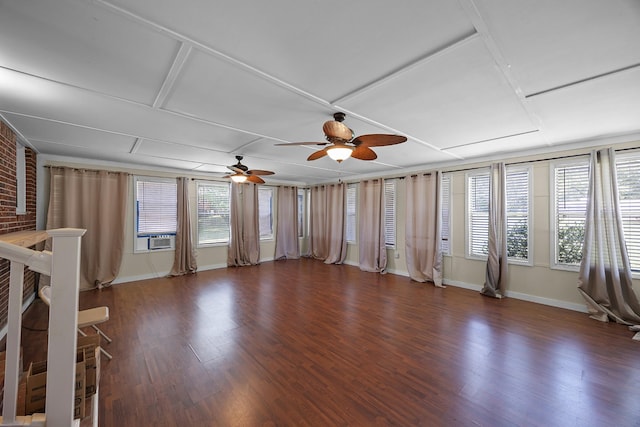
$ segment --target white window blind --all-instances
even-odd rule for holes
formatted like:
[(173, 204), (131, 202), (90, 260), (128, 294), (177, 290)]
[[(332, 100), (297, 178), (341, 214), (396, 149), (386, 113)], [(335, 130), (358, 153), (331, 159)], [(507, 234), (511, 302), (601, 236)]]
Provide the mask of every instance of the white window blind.
[(488, 220), (489, 198), (489, 172), (486, 171), (467, 174), (467, 255), (471, 257), (486, 257), (488, 253)]
[(136, 177), (137, 233), (139, 236), (157, 234), (175, 234), (177, 226), (177, 184), (175, 180), (168, 180), (140, 177)]
[(616, 162), (618, 191), (623, 225), (624, 237), (631, 267), (634, 272), (640, 271), (640, 155), (636, 154), (632, 155), (618, 155)]
[(507, 226), (507, 247), (508, 257), (510, 260), (525, 261), (529, 262), (530, 246), (530, 240), (529, 236), (530, 224), (530, 167), (519, 167), (511, 168), (507, 167), (506, 174), (506, 204)]
[(347, 184), (346, 205), (346, 238), (347, 242), (351, 243), (355, 243), (356, 239), (356, 226), (357, 184), (353, 183)]
[(259, 216), (259, 223), (260, 239), (263, 240), (273, 239), (273, 188), (267, 187), (258, 187), (258, 194)]
[(384, 183), (385, 223), (384, 221), (385, 231), (385, 243), (387, 247), (395, 247), (396, 241), (396, 206), (395, 202), (396, 190), (396, 179), (386, 179)]
[(298, 237), (302, 238), (305, 234), (305, 222), (304, 220), (306, 216), (305, 201), (305, 191), (307, 190), (302, 189), (298, 189), (297, 199), (298, 207)]
[(445, 255), (451, 255), (451, 231), (450, 227), (451, 219), (451, 176), (443, 173), (441, 181), (441, 188), (440, 192), (441, 196), (441, 240), (442, 253)]
[(554, 213), (555, 231), (554, 235), (555, 243), (555, 255), (553, 265), (579, 266), (582, 256), (582, 249), (584, 238), (584, 232), (588, 191), (589, 173), (589, 163), (585, 160), (580, 162), (574, 162), (570, 164), (563, 164), (553, 165), (553, 185), (554, 197), (553, 201), (555, 205)]
[(197, 186), (197, 226), (198, 246), (220, 243), (225, 243), (229, 241), (230, 229), (230, 188), (229, 184), (223, 183), (209, 183), (199, 182)]

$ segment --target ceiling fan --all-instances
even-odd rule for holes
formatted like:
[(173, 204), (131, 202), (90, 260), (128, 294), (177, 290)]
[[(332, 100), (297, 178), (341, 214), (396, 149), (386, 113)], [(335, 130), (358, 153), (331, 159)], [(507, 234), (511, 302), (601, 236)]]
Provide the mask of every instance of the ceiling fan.
[(367, 134), (356, 137), (351, 129), (342, 123), (347, 115), (341, 112), (337, 112), (333, 114), (334, 120), (325, 122), (323, 126), (323, 131), (328, 142), (304, 142), (275, 144), (280, 146), (295, 145), (316, 145), (325, 146), (324, 148), (311, 154), (307, 159), (309, 161), (321, 158), (326, 155), (340, 163), (349, 157), (351, 157), (362, 160), (375, 160), (378, 155), (369, 147), (392, 145), (405, 142), (407, 138), (399, 135), (383, 134)]
[(235, 165), (227, 166), (227, 168), (235, 173), (224, 176), (224, 178), (230, 178), (234, 182), (238, 183), (242, 183), (248, 181), (257, 184), (262, 184), (266, 182), (258, 175), (266, 176), (264, 175), (273, 175), (275, 172), (264, 170), (259, 170), (255, 169), (249, 170), (248, 167), (242, 164), (241, 161), (244, 157), (239, 155), (234, 157), (239, 161)]

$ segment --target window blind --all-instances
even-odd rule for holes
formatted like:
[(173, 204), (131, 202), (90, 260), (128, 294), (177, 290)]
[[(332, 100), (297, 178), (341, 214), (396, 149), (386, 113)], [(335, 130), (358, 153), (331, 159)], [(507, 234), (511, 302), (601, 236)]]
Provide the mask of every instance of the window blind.
[(387, 247), (395, 247), (396, 241), (396, 206), (395, 202), (396, 190), (396, 179), (388, 179), (384, 181), (384, 195), (385, 217), (384, 225), (385, 229), (385, 243)]
[(507, 250), (509, 259), (524, 261), (529, 261), (529, 232), (530, 222), (529, 218), (530, 202), (530, 172), (529, 168), (525, 168), (513, 169), (507, 168), (506, 173), (506, 204), (507, 226)]
[(259, 224), (260, 239), (264, 240), (273, 238), (273, 188), (269, 187), (259, 187), (258, 190)]
[(347, 242), (354, 243), (356, 240), (356, 208), (357, 188), (357, 184), (353, 183), (347, 184), (346, 205), (346, 238)]
[(228, 242), (230, 233), (230, 189), (229, 184), (217, 183), (198, 183), (197, 188), (197, 227), (198, 245), (205, 245)]
[(141, 178), (136, 178), (137, 233), (139, 235), (162, 234), (175, 234), (177, 227), (177, 185), (175, 180), (165, 180)]
[(555, 195), (554, 199), (555, 209), (554, 217), (555, 221), (555, 265), (579, 265), (582, 257), (582, 249), (584, 238), (584, 232), (588, 191), (589, 173), (589, 163), (585, 161), (569, 165), (554, 166), (554, 187)]
[(467, 176), (467, 207), (468, 215), (467, 219), (468, 229), (468, 245), (467, 252), (469, 256), (484, 257), (488, 254), (488, 220), (489, 198), (489, 171), (481, 173), (471, 174)]
[(625, 241), (631, 267), (633, 271), (640, 271), (640, 155), (636, 154), (632, 156), (619, 156), (616, 161), (617, 180), (620, 205), (623, 227)]
[(446, 255), (451, 255), (451, 240), (450, 236), (451, 230), (450, 231), (451, 213), (450, 209), (451, 205), (451, 176), (443, 173), (441, 181), (441, 190), (440, 188), (441, 200), (440, 202), (441, 206), (441, 245), (442, 253)]

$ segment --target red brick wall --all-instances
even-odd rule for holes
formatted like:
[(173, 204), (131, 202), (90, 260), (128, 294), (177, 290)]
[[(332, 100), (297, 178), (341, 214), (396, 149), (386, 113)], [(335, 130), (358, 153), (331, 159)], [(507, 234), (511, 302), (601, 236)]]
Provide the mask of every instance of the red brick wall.
[[(16, 135), (4, 122), (0, 121), (0, 234), (10, 233), (10, 232), (36, 229), (36, 154), (29, 148), (25, 149), (26, 171), (26, 215), (16, 215), (17, 194), (16, 185)], [(7, 317), (10, 267), (8, 260), (2, 259), (0, 263), (0, 329), (6, 325)], [(35, 274), (27, 269), (25, 273), (24, 292), (25, 297), (31, 296), (35, 291)]]

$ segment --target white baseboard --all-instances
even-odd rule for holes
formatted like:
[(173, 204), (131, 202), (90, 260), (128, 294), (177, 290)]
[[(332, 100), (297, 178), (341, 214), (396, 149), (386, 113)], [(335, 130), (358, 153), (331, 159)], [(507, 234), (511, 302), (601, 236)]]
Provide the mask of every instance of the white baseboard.
[[(34, 292), (27, 300), (23, 302), (22, 310), (21, 313), (24, 313), (28, 307), (32, 304), (35, 299), (35, 294)], [(4, 338), (6, 335), (8, 331), (8, 324), (1, 329), (0, 330), (0, 340)]]

